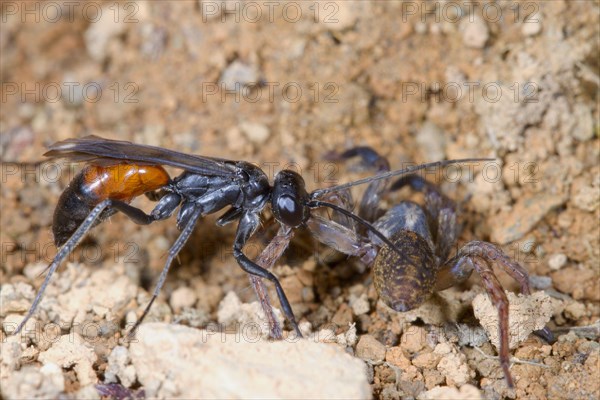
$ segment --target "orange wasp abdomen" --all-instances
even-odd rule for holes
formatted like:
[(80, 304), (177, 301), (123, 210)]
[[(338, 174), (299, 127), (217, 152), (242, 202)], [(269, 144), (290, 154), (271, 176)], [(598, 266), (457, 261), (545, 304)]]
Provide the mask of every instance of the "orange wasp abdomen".
[[(163, 167), (156, 165), (147, 165), (125, 163), (106, 166), (88, 165), (76, 176), (62, 194), (55, 210), (52, 228), (56, 245), (61, 246), (75, 231), (95, 206), (104, 200), (117, 200), (128, 203), (138, 196), (161, 188), (169, 183), (170, 177)], [(115, 210), (107, 209), (99, 221), (116, 212)]]
[(110, 166), (100, 166), (90, 165), (85, 168), (83, 175), (82, 190), (96, 198), (98, 202), (107, 199), (118, 200), (128, 202), (134, 198), (141, 195), (161, 188), (169, 182), (169, 175), (162, 166), (152, 165), (126, 164), (118, 164)]

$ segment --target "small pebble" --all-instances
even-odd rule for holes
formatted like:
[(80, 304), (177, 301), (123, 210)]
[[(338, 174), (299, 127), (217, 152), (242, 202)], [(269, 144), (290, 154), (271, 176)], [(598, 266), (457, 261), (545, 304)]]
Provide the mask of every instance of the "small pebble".
[(308, 286), (302, 288), (302, 301), (306, 303), (310, 303), (315, 301), (315, 294), (313, 288)]
[(434, 350), (434, 353), (441, 358), (436, 368), (446, 379), (446, 383), (449, 385), (461, 386), (468, 382), (471, 379), (475, 377), (475, 373), (471, 368), (467, 362), (466, 357), (463, 353), (458, 352), (455, 346), (447, 343), (439, 343)]
[(267, 126), (258, 123), (248, 122), (244, 122), (239, 125), (241, 130), (250, 141), (256, 144), (261, 144), (265, 142), (270, 136), (270, 131)]
[(549, 267), (553, 270), (558, 270), (565, 266), (567, 261), (567, 257), (565, 254), (559, 253), (558, 254), (554, 254), (549, 258), (548, 263)]
[(170, 298), (170, 304), (174, 311), (178, 312), (187, 307), (192, 307), (195, 303), (197, 299), (196, 293), (192, 289), (188, 287), (180, 287), (173, 291)]
[(534, 36), (540, 33), (542, 26), (539, 16), (536, 19), (535, 17), (524, 21), (523, 24), (521, 31), (524, 36)]
[(35, 291), (31, 285), (21, 282), (17, 282), (14, 284), (3, 284), (0, 290), (0, 316), (5, 317), (8, 313), (24, 312), (29, 309), (31, 302), (35, 295)]
[(400, 346), (396, 346), (389, 349), (386, 353), (386, 361), (390, 364), (396, 367), (400, 368), (404, 370), (408, 369), (411, 365), (411, 361), (406, 356)]
[(130, 364), (131, 362), (128, 349), (122, 346), (116, 346), (112, 351), (108, 358), (108, 366), (105, 372), (105, 379), (104, 383), (115, 383), (120, 382), (123, 386), (128, 387), (135, 383), (136, 377), (134, 367)]
[(412, 353), (415, 353), (419, 351), (427, 345), (427, 332), (425, 328), (417, 326), (412, 326), (404, 332), (401, 339), (400, 345), (403, 349)]
[(429, 390), (420, 394), (417, 398), (420, 400), (435, 400), (439, 399), (458, 400), (479, 400), (483, 398), (479, 390), (475, 386), (468, 384), (464, 384), (459, 389), (449, 386), (436, 386)]
[(592, 139), (594, 136), (594, 129), (595, 121), (592, 112), (588, 106), (582, 103), (576, 103), (573, 107), (572, 113), (573, 119), (575, 123), (571, 129), (571, 135), (576, 139), (583, 142)]
[(592, 212), (596, 210), (600, 205), (600, 189), (597, 187), (588, 186), (584, 186), (574, 195), (572, 200), (574, 205), (578, 208), (584, 211)]
[(227, 90), (239, 90), (243, 87), (248, 85), (255, 84), (259, 81), (259, 72), (254, 66), (245, 64), (236, 60), (227, 66), (220, 79), (220, 83), (224, 85)]
[(415, 32), (422, 35), (423, 33), (424, 35), (427, 31), (427, 26), (425, 23), (421, 22), (417, 22), (414, 27)]
[(489, 38), (489, 30), (484, 20), (477, 16), (470, 16), (462, 19), (460, 23), (460, 29), (462, 32), (463, 44), (468, 47), (480, 49), (484, 47)]
[(563, 229), (567, 229), (572, 225), (573, 221), (572, 215), (568, 212), (563, 212), (559, 214), (557, 221), (558, 226)]
[(84, 38), (88, 54), (96, 61), (101, 62), (108, 56), (107, 51), (107, 46), (111, 38), (115, 37), (123, 33), (126, 28), (123, 18), (116, 18), (110, 7), (113, 6), (107, 6), (99, 11), (98, 15), (100, 16), (99, 20), (89, 25), (89, 26), (84, 35)]
[(360, 358), (368, 361), (375, 362), (380, 362), (384, 360), (386, 352), (385, 346), (376, 339), (371, 335), (365, 335), (361, 336), (356, 348), (356, 355)]
[(579, 320), (586, 315), (586, 308), (584, 304), (582, 303), (573, 301), (566, 306), (564, 310), (564, 313), (566, 317), (572, 320), (577, 321)]
[(426, 353), (422, 353), (418, 355), (412, 360), (412, 364), (418, 368), (431, 369), (435, 368), (440, 360), (440, 355), (432, 352), (428, 352)]
[(535, 237), (531, 236), (527, 236), (520, 244), (519, 249), (522, 253), (527, 254), (531, 253), (534, 250), (536, 243)]
[(550, 288), (552, 285), (552, 279), (551, 277), (535, 275), (530, 275), (529, 279), (531, 285), (533, 289), (543, 290), (544, 289)]
[(435, 161), (444, 159), (445, 155), (446, 137), (443, 131), (435, 123), (428, 121), (426, 121), (416, 135), (416, 140), (421, 149), (421, 153), (425, 155), (425, 161)]
[(366, 293), (364, 293), (358, 297), (351, 295), (349, 302), (354, 314), (357, 316), (365, 314), (369, 312), (370, 308), (368, 299)]
[(32, 118), (35, 114), (36, 109), (34, 104), (28, 102), (26, 103), (22, 103), (19, 107), (18, 113), (20, 118), (24, 120), (28, 120)]

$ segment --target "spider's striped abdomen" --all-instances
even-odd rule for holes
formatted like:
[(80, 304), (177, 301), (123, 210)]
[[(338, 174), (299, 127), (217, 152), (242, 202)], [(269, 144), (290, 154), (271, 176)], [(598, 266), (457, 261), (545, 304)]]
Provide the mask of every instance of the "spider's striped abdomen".
[(400, 251), (400, 254), (387, 246), (382, 246), (375, 260), (373, 268), (375, 287), (381, 299), (389, 306), (400, 313), (418, 307), (432, 294), (438, 271), (438, 264), (434, 254), (434, 247), (425, 213), (420, 206), (412, 202), (403, 202), (391, 209), (375, 223), (376, 227), (393, 242)]

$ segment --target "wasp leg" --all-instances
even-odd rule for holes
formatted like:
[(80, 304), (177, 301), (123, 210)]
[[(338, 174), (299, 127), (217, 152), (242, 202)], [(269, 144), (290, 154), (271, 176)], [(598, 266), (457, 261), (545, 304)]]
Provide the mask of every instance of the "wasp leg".
[(251, 212), (246, 212), (240, 220), (237, 231), (233, 249), (233, 253), (234, 257), (242, 269), (248, 273), (258, 277), (270, 280), (275, 286), (281, 306), (286, 317), (290, 322), (299, 338), (302, 336), (294, 316), (291, 306), (277, 277), (269, 271), (253, 262), (244, 254), (242, 250), (247, 241), (260, 225), (259, 214)]
[(152, 201), (158, 201), (163, 197), (163, 193), (165, 193), (161, 190), (156, 190), (152, 191), (144, 193), (145, 197)]
[(127, 337), (132, 337), (139, 326), (148, 313), (153, 303), (157, 297), (165, 281), (168, 272), (173, 261), (191, 235), (196, 224), (202, 213), (202, 208), (197, 207), (187, 216), (187, 219), (179, 236), (175, 242), (169, 250), (167, 259), (154, 290), (152, 297), (141, 316), (129, 332)]
[(121, 201), (117, 201), (113, 200), (111, 206), (111, 207), (123, 213), (130, 219), (135, 223), (139, 225), (148, 225), (157, 220), (156, 216), (146, 214), (143, 210), (139, 209)]
[(45, 279), (35, 298), (33, 303), (25, 317), (18, 326), (14, 334), (18, 334), (26, 324), (34, 313), (40, 302), (53, 274), (61, 263), (73, 250), (80, 242), (88, 231), (91, 229), (104, 210), (111, 207), (112, 201), (110, 200), (104, 200), (94, 207), (85, 219), (73, 234), (60, 249), (47, 269), (47, 274)]

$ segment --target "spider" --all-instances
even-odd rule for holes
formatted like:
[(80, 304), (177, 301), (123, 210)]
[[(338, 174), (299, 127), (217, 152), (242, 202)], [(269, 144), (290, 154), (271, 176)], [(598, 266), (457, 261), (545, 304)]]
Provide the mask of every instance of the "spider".
[[(509, 387), (515, 387), (509, 369), (509, 303), (503, 288), (493, 271), (492, 265), (499, 266), (519, 283), (521, 292), (526, 295), (531, 293), (528, 273), (521, 265), (510, 258), (497, 246), (489, 242), (474, 240), (464, 245), (451, 257), (451, 251), (456, 244), (463, 227), (457, 222), (458, 208), (457, 204), (441, 192), (440, 188), (417, 174), (402, 176), (388, 187), (388, 179), (371, 182), (364, 194), (357, 214), (369, 222), (401, 251), (394, 250), (371, 232), (366, 232), (352, 220), (343, 215), (335, 215), (331, 219), (315, 215), (307, 223), (316, 239), (345, 254), (358, 257), (373, 268), (374, 285), (381, 300), (395, 311), (404, 312), (420, 306), (435, 292), (444, 290), (467, 280), (473, 271), (477, 271), (492, 302), (498, 311), (500, 344), (499, 355), (500, 363)], [(382, 173), (390, 170), (388, 161), (370, 147), (357, 147), (340, 154), (330, 154), (329, 159), (344, 160), (359, 156), (362, 165)], [(424, 194), (424, 206), (411, 201), (403, 201), (386, 211), (380, 210), (379, 203), (384, 194), (407, 187)], [(281, 232), (279, 238), (260, 255), (258, 263), (268, 268), (279, 257), (290, 237)], [(319, 193), (347, 210), (352, 208), (352, 201), (349, 192), (328, 193), (326, 188)], [(548, 341), (552, 341), (552, 335), (548, 328), (535, 332)], [(270, 252), (271, 258), (265, 255)]]

